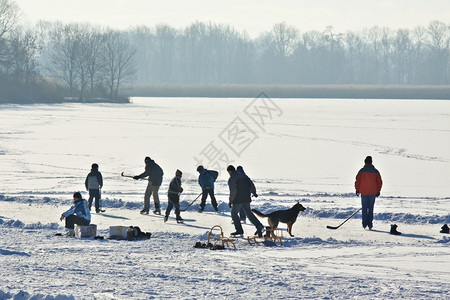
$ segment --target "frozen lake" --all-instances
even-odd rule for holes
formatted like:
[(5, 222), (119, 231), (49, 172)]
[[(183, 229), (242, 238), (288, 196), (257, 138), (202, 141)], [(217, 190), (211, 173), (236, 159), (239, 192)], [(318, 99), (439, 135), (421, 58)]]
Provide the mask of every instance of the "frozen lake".
[[(414, 100), (358, 100), (272, 99), (262, 97), (253, 99), (162, 98), (132, 98), (132, 104), (120, 105), (104, 104), (0, 105), (0, 266), (0, 299), (55, 299), (190, 299), (209, 298), (246, 299), (341, 299), (380, 298), (448, 299), (450, 287), (449, 236), (439, 232), (441, 225), (450, 222), (449, 200), (450, 160), (450, 101)], [(192, 248), (196, 241), (206, 242), (207, 234), (212, 225), (221, 225), (226, 235), (235, 230), (230, 221), (226, 166), (230, 163), (242, 166), (255, 182), (259, 196), (251, 205), (264, 212), (290, 207), (298, 200), (306, 207), (293, 227), (294, 237), (286, 238), (284, 247), (249, 246), (245, 240), (238, 240), (236, 249), (217, 251)], [(119, 174), (135, 175), (144, 172), (144, 156), (151, 156), (164, 170), (164, 181), (159, 193), (163, 209), (167, 203), (167, 187), (177, 168), (184, 172), (182, 207), (199, 194), (196, 168), (198, 164), (221, 172), (215, 187), (220, 213), (213, 213), (210, 204), (202, 214), (197, 213), (198, 201), (183, 216), (185, 224), (176, 224), (172, 214), (167, 223), (162, 222), (162, 216), (140, 215), (146, 182), (124, 178)], [(98, 164), (105, 180), (101, 202), (107, 213), (93, 215), (92, 220), (98, 227), (98, 234), (108, 237), (110, 226), (140, 226), (142, 230), (152, 232), (154, 239), (135, 242), (54, 237), (55, 232), (64, 230), (58, 216), (68, 208), (74, 191), (81, 191), (86, 199), (84, 180), (94, 162)], [(360, 206), (360, 199), (354, 195), (354, 179), (366, 155), (371, 155), (385, 183), (375, 206), (374, 231), (363, 230), (359, 213), (338, 230), (328, 230), (326, 226), (339, 224)], [(400, 236), (389, 235), (391, 223), (399, 224)], [(255, 229), (251, 224), (244, 224), (245, 234), (252, 235)]]
[[(132, 104), (122, 105), (100, 104), (75, 104), (22, 106), (0, 105), (0, 145), (2, 193), (10, 195), (71, 195), (73, 191), (84, 190), (84, 180), (92, 163), (97, 162), (105, 179), (103, 197), (121, 198), (125, 201), (142, 201), (142, 185), (120, 177), (121, 172), (134, 175), (143, 172), (145, 156), (151, 156), (165, 171), (163, 191), (177, 168), (183, 171), (187, 195), (198, 193), (196, 166), (201, 163), (207, 168), (220, 170), (220, 174), (217, 190), (224, 202), (228, 192), (226, 166), (230, 163), (243, 166), (249, 176), (257, 182), (260, 193), (268, 198), (285, 195), (289, 199), (322, 194), (342, 195), (353, 194), (354, 179), (366, 155), (371, 155), (384, 180), (382, 197), (394, 198), (403, 207), (408, 202), (427, 201), (439, 212), (442, 198), (449, 197), (450, 161), (450, 101), (412, 100), (355, 100), (271, 99), (262, 97), (253, 99), (163, 98), (132, 98)], [(383, 201), (388, 206), (395, 200)]]

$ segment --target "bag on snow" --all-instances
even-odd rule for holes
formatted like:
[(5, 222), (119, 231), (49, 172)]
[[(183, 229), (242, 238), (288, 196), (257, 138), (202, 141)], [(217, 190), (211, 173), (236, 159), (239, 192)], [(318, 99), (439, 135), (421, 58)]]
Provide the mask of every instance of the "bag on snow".
[(127, 240), (132, 241), (132, 240), (141, 239), (150, 239), (151, 237), (151, 233), (149, 232), (142, 232), (138, 226), (130, 226), (128, 230), (127, 231)]

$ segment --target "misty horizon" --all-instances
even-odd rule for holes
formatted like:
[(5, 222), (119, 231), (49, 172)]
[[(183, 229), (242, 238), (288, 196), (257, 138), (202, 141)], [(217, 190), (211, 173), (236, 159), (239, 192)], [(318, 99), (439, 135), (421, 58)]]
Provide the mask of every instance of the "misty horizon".
[(56, 0), (17, 0), (16, 2), (23, 13), (23, 19), (33, 24), (40, 20), (51, 21), (60, 21), (64, 23), (87, 23), (109, 27), (115, 30), (129, 30), (138, 26), (153, 27), (157, 25), (164, 24), (180, 29), (188, 26), (196, 22), (206, 23), (210, 22), (230, 26), (243, 34), (244, 30), (250, 37), (255, 38), (262, 33), (271, 30), (273, 24), (284, 22), (302, 31), (323, 30), (329, 26), (333, 26), (336, 32), (358, 31), (375, 26), (390, 28), (394, 30), (412, 28), (416, 26), (427, 26), (432, 20), (440, 20), (444, 22), (450, 18), (450, 3), (445, 0), (431, 0), (426, 2), (418, 0), (403, 0), (389, 1), (367, 0), (363, 2), (356, 0), (335, 1), (331, 0), (303, 1), (276, 1), (232, 0), (225, 2), (214, 0), (201, 0), (186, 2), (182, 0), (156, 1), (135, 0), (131, 3), (126, 1), (86, 0), (80, 0), (76, 2)]

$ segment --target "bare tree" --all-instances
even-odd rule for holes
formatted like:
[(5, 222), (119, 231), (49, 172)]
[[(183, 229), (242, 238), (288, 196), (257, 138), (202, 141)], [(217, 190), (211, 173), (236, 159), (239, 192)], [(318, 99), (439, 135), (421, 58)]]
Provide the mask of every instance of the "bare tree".
[(15, 2), (8, 0), (0, 0), (0, 38), (14, 27), (17, 23), (20, 17), (19, 9)]
[(283, 23), (278, 23), (273, 26), (272, 33), (273, 41), (275, 48), (280, 56), (281, 57), (285, 58), (292, 54), (295, 48), (295, 46), (298, 42), (300, 36), (299, 31), (295, 27), (287, 25), (284, 21)]
[(9, 47), (9, 56), (10, 74), (12, 81), (16, 82), (20, 86), (26, 87), (30, 82), (34, 82), (38, 73), (37, 55), (39, 54), (39, 49), (34, 35), (29, 31), (22, 31), (18, 30), (16, 31), (12, 31)]
[(431, 81), (440, 84), (449, 84), (448, 75), (449, 53), (450, 35), (450, 31), (449, 27), (445, 24), (439, 21), (432, 21), (428, 27), (428, 31), (430, 38), (430, 42), (429, 46), (430, 50), (430, 55), (429, 59), (432, 69), (430, 72)]
[(90, 92), (91, 96), (94, 96), (96, 83), (101, 82), (102, 58), (102, 54), (104, 47), (104, 36), (99, 29), (91, 28), (86, 31), (83, 35), (81, 45), (82, 53), (83, 57), (80, 63), (85, 67), (86, 71), (87, 78), (86, 78), (90, 85)]
[(156, 70), (159, 74), (162, 82), (166, 83), (173, 81), (173, 64), (175, 57), (175, 40), (177, 36), (177, 30), (170, 26), (165, 24), (160, 24), (156, 26), (155, 33), (155, 46), (156, 56), (159, 58), (156, 63)]
[(349, 83), (360, 83), (365, 79), (362, 73), (364, 68), (363, 66), (365, 61), (364, 52), (366, 46), (365, 42), (360, 35), (354, 32), (347, 32), (344, 37), (344, 40), (346, 48), (347, 63), (346, 64), (346, 78)]
[(135, 76), (136, 70), (134, 59), (136, 51), (131, 45), (126, 35), (121, 33), (110, 30), (105, 33), (105, 54), (104, 58), (105, 74), (105, 79), (111, 99), (117, 99), (119, 94), (120, 87), (125, 83), (133, 80)]
[(62, 80), (69, 86), (70, 96), (72, 96), (78, 84), (78, 73), (77, 69), (79, 66), (78, 62), (80, 53), (79, 42), (79, 31), (80, 33), (79, 25), (75, 24), (70, 24), (66, 25), (58, 24), (51, 34), (52, 44), (51, 52), (50, 54), (52, 66), (50, 66), (50, 70), (54, 76)]
[(205, 82), (209, 73), (210, 68), (209, 64), (210, 64), (207, 42), (208, 34), (207, 24), (200, 22), (196, 22), (184, 28), (182, 39), (181, 37), (183, 50), (181, 54), (183, 58), (181, 61), (183, 73), (182, 82), (185, 83), (194, 83)]
[(9, 0), (0, 0), (0, 68), (6, 68), (5, 64), (8, 64), (8, 54), (7, 52), (8, 42), (5, 38), (5, 36), (16, 24), (19, 18), (19, 11), (17, 5), (13, 2)]
[(412, 74), (411, 75), (410, 84), (418, 84), (422, 82), (420, 74), (421, 74), (425, 64), (425, 48), (427, 36), (426, 28), (422, 26), (418, 26), (412, 30), (411, 36), (412, 36), (413, 51), (411, 59), (411, 70)]
[(328, 67), (328, 72), (324, 74), (328, 84), (329, 83), (336, 83), (341, 77), (338, 70), (342, 70), (342, 66), (344, 57), (342, 54), (342, 47), (343, 33), (333, 33), (333, 26), (327, 26), (325, 30), (322, 34), (322, 37), (327, 45), (326, 52), (327, 54), (324, 58)]
[(393, 52), (394, 58), (392, 67), (395, 68), (395, 74), (394, 83), (399, 84), (406, 84), (409, 80), (410, 71), (411, 65), (411, 57), (413, 49), (412, 43), (409, 30), (399, 29), (396, 33), (393, 39)]
[(145, 26), (139, 26), (131, 31), (130, 34), (132, 41), (131, 41), (136, 50), (136, 61), (139, 61), (139, 65), (137, 69), (137, 78), (139, 79), (138, 83), (148, 84), (156, 74), (153, 73), (153, 59), (152, 61), (154, 55), (153, 51), (155, 42), (155, 38), (153, 33), (151, 29)]

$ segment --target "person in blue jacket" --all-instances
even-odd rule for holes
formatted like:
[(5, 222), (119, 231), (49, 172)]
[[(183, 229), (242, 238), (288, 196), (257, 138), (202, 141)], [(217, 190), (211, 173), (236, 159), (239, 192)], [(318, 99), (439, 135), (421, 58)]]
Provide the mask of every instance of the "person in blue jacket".
[(92, 204), (93, 199), (95, 199), (95, 209), (96, 213), (97, 213), (101, 212), (100, 207), (100, 203), (101, 193), (100, 191), (103, 185), (103, 181), (102, 174), (98, 171), (99, 167), (98, 164), (94, 163), (95, 164), (92, 164), (90, 173), (87, 176), (85, 180), (85, 185), (86, 189), (89, 193), (88, 205), (89, 209), (90, 210), (91, 210)]
[(201, 203), (198, 212), (202, 213), (206, 205), (206, 199), (209, 194), (212, 206), (217, 213), (218, 211), (218, 207), (216, 199), (214, 193), (214, 183), (218, 176), (218, 172), (214, 170), (208, 170), (206, 169), (201, 165), (196, 168), (199, 173), (198, 182), (202, 189), (202, 194)]
[(65, 226), (68, 230), (67, 235), (72, 237), (75, 236), (74, 224), (85, 226), (89, 225), (91, 221), (91, 215), (86, 200), (84, 200), (79, 192), (75, 192), (73, 195), (73, 204), (71, 208), (63, 213), (60, 218), (60, 222), (65, 219)]

